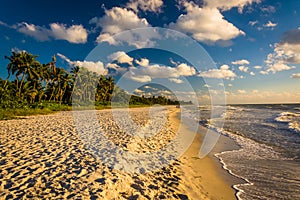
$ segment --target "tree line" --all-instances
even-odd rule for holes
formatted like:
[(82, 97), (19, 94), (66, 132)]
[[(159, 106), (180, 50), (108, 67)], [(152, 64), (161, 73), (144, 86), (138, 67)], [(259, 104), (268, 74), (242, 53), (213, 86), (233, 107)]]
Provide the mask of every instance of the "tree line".
[(133, 105), (141, 104), (150, 105), (154, 104), (171, 105), (176, 105), (180, 103), (175, 100), (168, 99), (162, 96), (154, 97), (148, 97), (131, 95), (115, 85), (113, 77), (107, 76), (99, 75), (81, 66), (75, 66), (69, 71), (68, 71), (61, 67), (56, 67), (56, 57), (53, 55), (51, 62), (44, 64), (40, 63), (37, 59), (38, 56), (32, 54), (25, 51), (18, 52), (14, 52), (9, 56), (4, 57), (9, 60), (7, 67), (8, 76), (6, 80), (0, 79), (0, 104), (1, 108), (14, 108), (33, 107), (45, 103), (50, 102), (59, 104), (72, 105), (72, 98), (75, 97), (78, 103), (87, 102), (95, 102), (96, 105), (110, 105), (112, 99), (119, 102), (128, 102)]

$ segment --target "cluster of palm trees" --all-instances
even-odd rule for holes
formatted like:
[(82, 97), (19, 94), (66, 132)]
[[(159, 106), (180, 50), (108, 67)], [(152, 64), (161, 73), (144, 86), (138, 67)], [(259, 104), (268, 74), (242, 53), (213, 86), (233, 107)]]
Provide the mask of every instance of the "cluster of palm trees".
[[(86, 69), (79, 66), (75, 67), (69, 72), (62, 68), (56, 66), (56, 57), (52, 56), (52, 61), (46, 64), (42, 64), (36, 60), (37, 56), (24, 51), (12, 52), (11, 56), (5, 56), (5, 58), (9, 60), (9, 64), (7, 65), (8, 77), (6, 81), (0, 81), (0, 90), (4, 91), (1, 95), (1, 99), (6, 92), (6, 99), (9, 96), (13, 96), (20, 101), (25, 101), (30, 104), (43, 101), (56, 102), (58, 103), (71, 104), (72, 102), (73, 91), (84, 100), (92, 101), (92, 89), (97, 89), (96, 97), (95, 101), (101, 101), (105, 103), (110, 101), (112, 92), (114, 87), (114, 81), (112, 77), (106, 77), (102, 76), (100, 77), (95, 73), (91, 72)], [(73, 90), (74, 86), (75, 85), (81, 86)], [(98, 83), (95, 87), (95, 79)], [(12, 76), (16, 77), (11, 81), (9, 80), (13, 78)]]
[(99, 75), (83, 67), (77, 66), (73, 67), (70, 72), (60, 67), (56, 67), (56, 58), (54, 55), (51, 62), (43, 64), (36, 60), (37, 56), (25, 51), (21, 51), (19, 52), (12, 52), (12, 56), (5, 56), (5, 58), (9, 60), (9, 64), (7, 65), (8, 77), (5, 81), (0, 79), (0, 107), (5, 108), (17, 107), (21, 108), (25, 105), (32, 105), (43, 102), (48, 102), (71, 105), (73, 103), (86, 104), (94, 103), (104, 105), (109, 105), (113, 99), (114, 101), (135, 104), (165, 104), (177, 104), (180, 102), (160, 97), (140, 97), (129, 94), (120, 88), (115, 86), (114, 80), (112, 77), (108, 76)]

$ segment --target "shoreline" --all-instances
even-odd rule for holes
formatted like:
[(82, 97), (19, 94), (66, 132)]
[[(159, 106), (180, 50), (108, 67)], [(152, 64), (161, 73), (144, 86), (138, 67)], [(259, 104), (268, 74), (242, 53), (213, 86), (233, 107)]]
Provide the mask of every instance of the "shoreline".
[[(192, 169), (193, 173), (185, 173), (184, 178), (187, 180), (193, 181), (192, 185), (187, 188), (190, 190), (187, 190), (193, 198), (191, 199), (199, 199), (199, 193), (193, 191), (196, 189), (201, 189), (200, 196), (201, 194), (201, 199), (237, 199), (236, 195), (238, 191), (234, 187), (235, 184), (243, 183), (243, 180), (238, 178), (231, 174), (225, 169), (224, 169), (222, 164), (216, 156), (215, 158), (215, 154), (220, 152), (234, 150), (239, 148), (235, 141), (225, 136), (221, 135), (217, 143), (214, 147), (212, 151), (207, 156), (202, 159), (198, 157), (199, 150), (203, 140), (204, 134), (207, 129), (200, 125), (197, 133), (191, 145), (179, 160), (183, 161), (183, 168), (185, 172)], [(179, 124), (179, 118), (180, 112), (177, 112), (177, 116), (170, 116), (171, 120), (177, 121)], [(190, 131), (188, 125), (183, 124), (185, 131)]]

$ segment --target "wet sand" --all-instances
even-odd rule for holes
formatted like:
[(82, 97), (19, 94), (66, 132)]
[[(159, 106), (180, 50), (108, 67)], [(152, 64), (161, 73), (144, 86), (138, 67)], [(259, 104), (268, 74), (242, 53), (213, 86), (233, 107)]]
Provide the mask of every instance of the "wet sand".
[[(162, 168), (147, 173), (128, 173), (110, 167), (105, 164), (89, 151), (85, 147), (75, 128), (72, 112), (61, 112), (56, 114), (41, 116), (31, 116), (24, 119), (4, 121), (0, 121), (0, 199), (19, 198), (54, 199), (235, 199), (234, 191), (231, 187), (230, 180), (224, 171), (220, 169), (218, 162), (209, 156), (203, 159), (197, 157), (201, 141), (201, 135), (197, 134), (190, 148), (179, 158)], [(168, 108), (168, 116), (166, 126), (154, 137), (148, 140), (139, 141), (134, 137), (129, 137), (118, 129), (113, 122), (111, 111), (107, 110), (96, 111), (102, 126), (110, 140), (127, 151), (144, 152), (154, 151), (162, 147), (175, 137), (179, 122), (177, 117), (179, 109), (173, 108)], [(133, 119), (142, 126), (147, 125), (149, 109), (145, 108), (130, 109)], [(187, 127), (184, 131), (189, 131)]]

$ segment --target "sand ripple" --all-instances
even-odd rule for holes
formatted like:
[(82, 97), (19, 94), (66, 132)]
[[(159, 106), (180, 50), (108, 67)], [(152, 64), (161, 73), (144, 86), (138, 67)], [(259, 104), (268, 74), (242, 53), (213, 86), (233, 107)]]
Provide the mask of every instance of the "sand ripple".
[[(180, 160), (175, 160), (169, 165), (159, 170), (142, 174), (130, 174), (107, 167), (86, 150), (79, 135), (76, 133), (73, 119), (72, 112), (62, 112), (54, 115), (38, 116), (34, 116), (24, 119), (4, 121), (0, 121), (0, 199), (6, 199), (13, 198), (17, 199), (24, 198), (49, 199), (189, 199), (184, 190), (179, 187), (181, 180), (182, 171), (180, 167)], [(149, 152), (154, 151), (162, 147), (174, 137), (175, 132), (169, 128), (170, 124), (166, 124), (160, 132), (153, 137), (146, 138), (142, 139), (124, 134), (124, 137), (120, 137), (120, 131), (112, 119), (112, 113), (107, 110), (103, 111), (97, 111), (102, 127), (110, 140), (122, 148), (129, 151), (142, 152)], [(132, 119), (143, 126), (149, 123), (148, 109), (133, 109)]]

